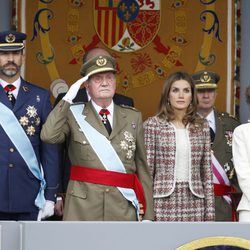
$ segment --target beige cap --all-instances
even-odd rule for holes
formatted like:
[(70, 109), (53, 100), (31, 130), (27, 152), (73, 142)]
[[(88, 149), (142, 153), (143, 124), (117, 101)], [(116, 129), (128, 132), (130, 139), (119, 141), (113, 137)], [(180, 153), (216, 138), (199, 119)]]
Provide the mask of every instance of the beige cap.
[(91, 59), (82, 65), (81, 70), (80, 69), (81, 76), (86, 76), (86, 75), (90, 76), (97, 73), (112, 71), (112, 72), (116, 72), (116, 62), (114, 58), (110, 56), (98, 56)]

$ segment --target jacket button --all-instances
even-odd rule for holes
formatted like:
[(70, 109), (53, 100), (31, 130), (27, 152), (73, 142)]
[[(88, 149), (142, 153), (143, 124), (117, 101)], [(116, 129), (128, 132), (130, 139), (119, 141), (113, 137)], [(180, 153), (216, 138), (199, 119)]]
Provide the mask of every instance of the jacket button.
[(15, 167), (14, 166), (14, 164), (10, 163), (9, 166), (11, 168)]
[(11, 153), (14, 152), (14, 148), (10, 148), (9, 150)]

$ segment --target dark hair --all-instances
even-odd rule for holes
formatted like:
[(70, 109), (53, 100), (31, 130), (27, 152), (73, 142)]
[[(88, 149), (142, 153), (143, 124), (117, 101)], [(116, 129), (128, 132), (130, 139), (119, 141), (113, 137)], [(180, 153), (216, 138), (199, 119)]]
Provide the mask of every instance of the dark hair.
[(175, 115), (174, 111), (169, 102), (169, 95), (171, 87), (173, 83), (179, 80), (184, 80), (188, 82), (190, 84), (192, 96), (192, 100), (183, 119), (183, 123), (186, 125), (189, 123), (202, 123), (203, 118), (202, 120), (197, 114), (197, 99), (195, 86), (191, 77), (188, 73), (184, 72), (175, 72), (168, 76), (168, 77), (164, 83), (160, 101), (159, 108), (158, 116), (162, 119), (167, 119), (165, 120), (170, 121), (174, 120), (175, 116)]

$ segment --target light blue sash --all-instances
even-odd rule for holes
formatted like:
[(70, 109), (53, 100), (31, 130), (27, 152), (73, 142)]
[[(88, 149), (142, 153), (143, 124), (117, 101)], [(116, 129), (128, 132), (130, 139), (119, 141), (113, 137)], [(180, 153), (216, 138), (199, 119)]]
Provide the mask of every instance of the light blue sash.
[[(86, 116), (83, 116), (82, 113), (84, 106), (84, 104), (80, 104), (76, 105), (71, 105), (70, 109), (82, 131), (85, 135), (91, 146), (97, 155), (104, 166), (106, 170), (124, 173), (126, 173), (125, 167), (108, 139), (91, 126), (85, 119)], [(131, 202), (136, 209), (137, 213), (138, 221), (139, 219), (139, 203), (137, 199), (136, 195), (133, 189), (117, 187), (124, 197)]]
[(39, 164), (37, 160), (36, 155), (29, 139), (15, 116), (12, 111), (0, 102), (0, 113), (1, 111), (0, 120), (0, 124), (22, 157), (26, 163), (29, 169), (32, 173), (40, 182), (40, 187), (39, 192), (35, 200), (35, 205), (40, 209), (44, 208), (45, 202), (44, 192), (46, 185), (46, 180), (45, 182), (42, 166), (39, 168)]

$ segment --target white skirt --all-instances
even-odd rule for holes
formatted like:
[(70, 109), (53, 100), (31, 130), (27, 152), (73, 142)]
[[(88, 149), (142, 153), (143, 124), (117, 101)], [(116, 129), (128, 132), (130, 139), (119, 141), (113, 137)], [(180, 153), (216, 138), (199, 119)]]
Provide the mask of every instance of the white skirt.
[(250, 211), (248, 210), (240, 210), (239, 213), (239, 222), (250, 222)]

